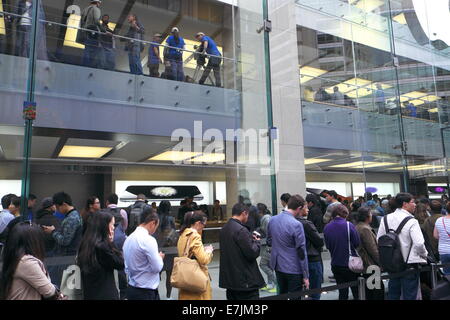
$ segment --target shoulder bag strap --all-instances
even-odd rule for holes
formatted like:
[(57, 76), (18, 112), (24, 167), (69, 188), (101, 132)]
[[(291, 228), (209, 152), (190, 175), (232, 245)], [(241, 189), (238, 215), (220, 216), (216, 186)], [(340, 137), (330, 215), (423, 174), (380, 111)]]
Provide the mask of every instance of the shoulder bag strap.
[(444, 220), (445, 219), (443, 216), (442, 221), (442, 223), (445, 231), (447, 234), (449, 238), (450, 236), (450, 235), (447, 230), (446, 227)]
[(190, 245), (192, 237), (192, 234), (188, 239), (184, 252), (183, 256), (188, 257), (189, 253)]
[(350, 233), (349, 222), (347, 222), (347, 226), (348, 242), (349, 252), (349, 256), (352, 256), (351, 248), (350, 237)]

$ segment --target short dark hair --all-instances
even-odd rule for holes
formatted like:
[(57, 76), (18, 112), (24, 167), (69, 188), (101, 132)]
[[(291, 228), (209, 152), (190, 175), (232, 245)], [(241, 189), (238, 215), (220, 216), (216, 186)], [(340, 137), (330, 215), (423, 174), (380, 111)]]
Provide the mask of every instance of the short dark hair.
[(4, 209), (8, 209), (8, 208), (11, 203), (11, 201), (13, 197), (18, 197), (14, 194), (8, 194), (4, 196), (3, 196), (1, 200), (1, 204), (3, 208)]
[(28, 200), (36, 200), (37, 198), (35, 195), (30, 193), (28, 197)]
[(337, 216), (339, 216), (345, 219), (348, 215), (349, 214), (348, 210), (344, 205), (339, 203), (340, 204), (335, 205), (332, 211), (332, 217), (334, 218)]
[(180, 202), (180, 206), (182, 206), (186, 204), (186, 200), (181, 200)]
[(290, 197), (287, 205), (288, 207), (288, 209), (297, 210), (300, 206), (302, 209), (305, 205), (305, 201), (303, 197), (297, 194)]
[(398, 193), (395, 198), (395, 203), (396, 201), (397, 208), (401, 208), (403, 207), (403, 203), (409, 203), (414, 197), (412, 194), (408, 193)]
[(308, 194), (306, 197), (306, 202), (310, 202), (314, 204), (314, 205), (318, 205), (319, 203), (316, 195), (312, 194)]
[(214, 201), (215, 204), (216, 202), (219, 203), (221, 202), (217, 199), (215, 200)]
[(442, 203), (438, 200), (432, 200), (430, 204), (431, 211), (434, 213), (438, 213), (440, 214), (442, 210)]
[(72, 200), (69, 194), (68, 194), (63, 191), (61, 192), (59, 192), (53, 195), (53, 201), (55, 205), (63, 205), (63, 203), (65, 203), (71, 206), (72, 206)]
[(243, 211), (248, 212), (247, 207), (241, 203), (238, 203), (234, 205), (232, 209), (232, 216), (240, 216)]
[(426, 205), (430, 205), (430, 200), (427, 198), (423, 198), (419, 199), (419, 202), (424, 204)]
[(353, 202), (351, 206), (352, 213), (353, 212), (358, 212), (358, 211), (361, 207), (362, 204), (359, 202)]
[(389, 202), (388, 204), (391, 211), (393, 212), (398, 208), (395, 198), (391, 198), (390, 200), (389, 198)]
[(118, 195), (114, 193), (113, 193), (108, 196), (107, 200), (109, 204), (118, 204)]
[(334, 190), (327, 190), (322, 193), (327, 194), (335, 199), (339, 198), (338, 197), (338, 195), (336, 191)]
[(140, 217), (140, 224), (147, 224), (153, 221), (159, 221), (159, 217), (155, 209), (150, 206), (145, 206), (145, 207)]
[(283, 193), (280, 198), (280, 200), (286, 203), (288, 203), (288, 202), (291, 197), (292, 196), (288, 193)]
[(358, 222), (365, 222), (370, 215), (371, 211), (370, 207), (364, 206), (358, 209), (356, 217)]
[(11, 198), (11, 203), (9, 204), (13, 204), (16, 207), (20, 207), (21, 201), (21, 197), (18, 197), (16, 196)]
[(373, 199), (372, 193), (370, 192), (365, 192), (364, 197), (365, 201), (368, 201)]

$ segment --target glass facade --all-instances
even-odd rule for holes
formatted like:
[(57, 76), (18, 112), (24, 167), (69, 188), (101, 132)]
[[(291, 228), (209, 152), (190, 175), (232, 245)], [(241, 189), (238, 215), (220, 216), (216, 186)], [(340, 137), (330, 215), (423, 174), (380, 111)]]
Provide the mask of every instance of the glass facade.
[[(38, 198), (37, 210), (42, 199), (62, 190), (70, 194), (77, 209), (84, 211), (87, 198), (96, 195), (104, 207), (108, 194), (117, 193), (120, 207), (129, 207), (141, 191), (157, 206), (163, 198), (171, 201), (173, 217), (177, 218), (180, 202), (188, 195), (208, 210), (209, 219), (204, 238), (207, 243), (218, 243), (218, 230), (231, 215), (231, 207), (237, 202), (266, 204), (272, 212), (277, 212), (278, 199), (285, 188), (279, 181), (285, 181), (312, 189), (335, 189), (341, 196), (357, 198), (369, 190), (382, 197), (402, 191), (438, 198), (448, 191), (450, 146), (450, 40), (446, 34), (449, 11), (448, 2), (438, 0), (433, 7), (425, 0), (291, 0), (267, 1), (213, 0), (108, 0), (99, 5), (101, 23), (94, 19), (94, 25), (83, 21), (91, 2), (87, 0), (0, 0), (0, 197), (8, 193), (26, 196), (33, 194)], [(301, 115), (300, 130), (291, 131), (292, 110)], [(214, 215), (213, 204), (216, 199), (220, 201), (223, 216)], [(53, 269), (52, 279), (61, 280), (62, 271)], [(274, 26), (263, 25), (268, 10)], [(209, 51), (202, 53), (203, 42), (208, 41)], [(26, 215), (27, 202), (22, 201), (22, 214)], [(287, 2), (296, 13), (284, 10)], [(275, 147), (274, 140), (281, 140), (281, 148)], [(301, 147), (302, 154), (290, 154)], [(167, 252), (176, 253), (172, 244)], [(202, 40), (199, 31), (209, 37)], [(294, 72), (294, 82), (288, 77)]]
[[(383, 197), (389, 193), (373, 186), (379, 183), (396, 183), (395, 190), (406, 190), (419, 195), (429, 195), (426, 183), (436, 183), (446, 187), (448, 171), (444, 145), (448, 144), (448, 81), (449, 59), (444, 26), (437, 22), (443, 13), (448, 14), (448, 5), (432, 6), (426, 1), (375, 1), (369, 0), (353, 1), (310, 1), (298, 0), (297, 7), (299, 64), (302, 102), (307, 182), (311, 183), (320, 182), (347, 182), (346, 196), (362, 196), (366, 188), (379, 189)], [(365, 188), (355, 188), (350, 182), (364, 182)], [(336, 180), (329, 181), (329, 172), (334, 172)], [(430, 196), (440, 198), (441, 194), (430, 194)], [(342, 172), (353, 174), (351, 178)]]

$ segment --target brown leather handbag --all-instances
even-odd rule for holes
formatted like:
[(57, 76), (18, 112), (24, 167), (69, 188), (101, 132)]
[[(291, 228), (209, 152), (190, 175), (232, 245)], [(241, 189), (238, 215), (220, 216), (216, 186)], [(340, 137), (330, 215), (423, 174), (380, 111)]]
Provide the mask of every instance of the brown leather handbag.
[(188, 240), (183, 256), (181, 257), (176, 257), (174, 260), (173, 271), (170, 279), (172, 287), (196, 293), (203, 293), (207, 291), (208, 285), (208, 277), (201, 268), (197, 260), (188, 257), (192, 235)]

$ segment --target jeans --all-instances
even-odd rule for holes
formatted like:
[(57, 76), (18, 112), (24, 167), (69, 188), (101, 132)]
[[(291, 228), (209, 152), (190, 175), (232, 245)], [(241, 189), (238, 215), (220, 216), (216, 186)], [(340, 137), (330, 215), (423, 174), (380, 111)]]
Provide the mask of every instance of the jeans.
[(16, 53), (16, 55), (24, 57), (28, 57), (29, 53), (30, 46), (30, 42), (31, 24), (30, 26), (24, 25), (19, 25), (17, 31)]
[(83, 55), (83, 65), (87, 67), (96, 68), (98, 68), (101, 60), (101, 48), (100, 48), (98, 39), (90, 38), (92, 37), (88, 36), (85, 42), (85, 47)]
[(388, 300), (400, 300), (401, 295), (404, 300), (417, 300), (417, 295), (419, 288), (419, 281), (420, 275), (418, 270), (415, 270), (415, 272), (412, 272), (400, 278), (394, 278), (389, 280), (388, 287)]
[(267, 276), (268, 281), (267, 282), (268, 285), (273, 285), (274, 287), (276, 279), (275, 278), (275, 274), (273, 270), (270, 266), (270, 260), (271, 256), (268, 250), (268, 249), (267, 245), (262, 245), (260, 251), (260, 257), (261, 257), (259, 265), (261, 269)]
[(183, 60), (182, 62), (181, 58), (180, 60), (176, 60), (170, 59), (170, 63), (172, 76), (172, 79), (179, 81), (184, 81)]
[(279, 288), (279, 294), (291, 293), (295, 292), (299, 292), (303, 290), (303, 275), (301, 274), (289, 274), (277, 271), (276, 272), (277, 281)]
[(226, 292), (227, 300), (258, 300), (259, 298), (259, 290), (243, 291), (239, 291), (227, 289)]
[(102, 61), (101, 66), (103, 69), (110, 70), (114, 70), (115, 68), (115, 49), (113, 48), (106, 47), (102, 47)]
[[(440, 254), (440, 259), (442, 264), (450, 263), (450, 254)], [(443, 268), (443, 271), (445, 275), (450, 275), (450, 267), (445, 267), (447, 268)]]
[[(344, 283), (356, 281), (358, 278), (358, 274), (353, 272), (347, 267), (340, 266), (336, 266), (332, 265), (331, 269), (336, 280), (336, 284), (338, 285)], [(349, 296), (349, 293), (348, 288), (344, 288), (346, 289), (340, 289), (339, 292), (339, 300), (348, 300)], [(351, 289), (354, 300), (358, 300), (359, 299), (358, 294), (358, 286), (356, 285), (357, 286), (352, 286)]]
[(157, 289), (154, 290), (150, 289), (139, 288), (135, 287), (129, 286), (127, 290), (127, 299), (130, 300), (160, 300), (159, 294)]
[(143, 74), (142, 66), (140, 58), (140, 44), (137, 46), (134, 45), (129, 47), (129, 63), (130, 71), (132, 74), (141, 75)]
[[(308, 263), (309, 275), (309, 284), (310, 284), (309, 288), (312, 289), (316, 289), (321, 288), (321, 286), (323, 278), (323, 266), (321, 261), (317, 261), (319, 262), (310, 262)], [(321, 295), (322, 294), (318, 293), (316, 294), (312, 294), (311, 297), (314, 300), (320, 300)]]
[(149, 62), (149, 73), (150, 77), (159, 77), (159, 63), (151, 64)]
[(216, 82), (215, 84), (217, 87), (221, 87), (221, 81), (220, 70), (221, 58), (217, 57), (210, 57), (210, 58), (201, 78), (199, 81), (199, 84), (203, 84), (209, 75), (211, 71), (211, 68), (214, 72), (214, 74)]

